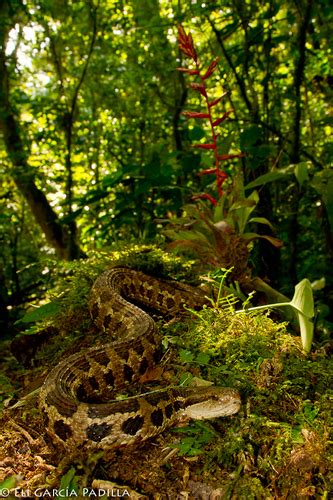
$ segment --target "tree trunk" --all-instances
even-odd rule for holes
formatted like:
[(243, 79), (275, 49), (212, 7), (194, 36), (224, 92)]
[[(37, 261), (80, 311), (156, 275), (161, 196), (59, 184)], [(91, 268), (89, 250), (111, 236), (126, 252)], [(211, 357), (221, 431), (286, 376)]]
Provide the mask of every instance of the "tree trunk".
[[(298, 56), (295, 62), (294, 82), (295, 96), (295, 106), (292, 136), (291, 163), (297, 165), (300, 161), (301, 124), (301, 116), (302, 112), (301, 105), (301, 89), (303, 81), (306, 61), (306, 34), (311, 19), (312, 5), (313, 0), (307, 0), (303, 16), (300, 20), (297, 39), (298, 49)], [(299, 230), (298, 217), (299, 207), (302, 195), (302, 191), (299, 185), (296, 184), (293, 198), (291, 202), (291, 217), (289, 227), (290, 261), (289, 273), (293, 283), (296, 284), (298, 280), (297, 271), (298, 239)]]
[(27, 147), (22, 138), (22, 133), (20, 129), (19, 121), (16, 115), (15, 110), (10, 101), (10, 81), (8, 67), (8, 63), (5, 53), (9, 30), (15, 25), (15, 19), (10, 16), (10, 4), (4, 1), (0, 6), (0, 119), (0, 128), (8, 155), (13, 167), (9, 173), (23, 197), (25, 198), (38, 224), (42, 230), (49, 245), (53, 247), (59, 257), (66, 260), (70, 260), (83, 256), (81, 251), (76, 242), (75, 245), (68, 245), (68, 233), (65, 227), (60, 222), (57, 215), (50, 205), (44, 193), (35, 185), (34, 176), (28, 162), (28, 152)]

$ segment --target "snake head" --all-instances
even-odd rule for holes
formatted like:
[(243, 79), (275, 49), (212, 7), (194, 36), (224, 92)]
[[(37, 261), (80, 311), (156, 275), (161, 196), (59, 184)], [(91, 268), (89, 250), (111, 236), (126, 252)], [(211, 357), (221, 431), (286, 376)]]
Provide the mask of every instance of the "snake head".
[(210, 419), (232, 415), (238, 412), (241, 406), (241, 399), (239, 393), (234, 389), (222, 387), (212, 387), (208, 389), (205, 388), (201, 390), (197, 387), (197, 396), (201, 396), (204, 400), (197, 402), (193, 401), (183, 411), (182, 416), (185, 417), (200, 420)]

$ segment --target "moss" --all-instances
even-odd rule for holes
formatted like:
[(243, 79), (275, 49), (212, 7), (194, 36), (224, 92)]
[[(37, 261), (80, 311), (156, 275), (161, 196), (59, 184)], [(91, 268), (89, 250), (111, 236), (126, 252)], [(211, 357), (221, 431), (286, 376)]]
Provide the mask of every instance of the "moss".
[(201, 373), (218, 385), (228, 385), (239, 388), (244, 404), (241, 412), (227, 421), (214, 424), (220, 438), (214, 440), (214, 444), (206, 454), (204, 468), (214, 463), (233, 474), (241, 467), (242, 472), (234, 483), (230, 498), (268, 498), (271, 493), (274, 498), (290, 491), (293, 497), (327, 493), (327, 483), (332, 482), (332, 468), (330, 464), (329, 437), (328, 429), (332, 429), (330, 402), (332, 396), (331, 383), (333, 376), (333, 367), (324, 351), (319, 350), (306, 357), (302, 352), (300, 338), (288, 332), (286, 323), (277, 323), (262, 313), (236, 314), (231, 306), (220, 309), (205, 309), (196, 314), (196, 318), (188, 324), (184, 339), (180, 341), (181, 348), (187, 352), (188, 359), (199, 360), (198, 352), (205, 352), (210, 362), (202, 363)]

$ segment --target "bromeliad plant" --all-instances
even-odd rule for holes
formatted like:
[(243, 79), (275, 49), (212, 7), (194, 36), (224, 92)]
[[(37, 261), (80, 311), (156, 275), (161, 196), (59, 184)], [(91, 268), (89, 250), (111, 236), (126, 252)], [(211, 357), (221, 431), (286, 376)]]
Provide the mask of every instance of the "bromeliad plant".
[[(227, 110), (220, 117), (216, 112), (218, 104), (223, 100), (227, 92), (216, 98), (210, 98), (207, 83), (218, 67), (219, 59), (215, 58), (205, 70), (201, 67), (191, 34), (187, 34), (182, 26), (179, 26), (179, 46), (181, 51), (191, 62), (189, 67), (179, 67), (178, 70), (197, 79), (189, 85), (194, 91), (199, 93), (204, 101), (205, 111), (201, 112), (193, 111), (184, 111), (183, 115), (191, 119), (196, 119), (207, 122), (212, 136), (209, 142), (193, 144), (194, 148), (213, 152), (214, 162), (212, 168), (202, 170), (198, 175), (215, 175), (215, 181), (216, 193), (212, 194), (205, 192), (191, 197), (196, 203), (184, 207), (183, 216), (173, 220), (165, 234), (174, 241), (170, 246), (180, 246), (194, 251), (204, 262), (209, 263), (215, 267), (233, 268), (232, 279), (242, 282), (247, 281), (249, 277), (248, 263), (249, 245), (253, 239), (261, 237), (267, 238), (273, 244), (279, 246), (280, 242), (274, 238), (259, 235), (253, 232), (248, 232), (246, 227), (249, 222), (271, 225), (266, 218), (249, 218), (259, 200), (259, 196), (255, 190), (250, 196), (245, 198), (241, 175), (236, 175), (232, 181), (228, 178), (228, 174), (222, 166), (225, 161), (243, 157), (243, 153), (228, 154), (219, 150), (221, 149), (218, 129), (234, 110)], [(211, 206), (207, 206), (206, 199), (210, 202)]]
[[(174, 221), (174, 227), (165, 232), (174, 241), (173, 246), (180, 245), (194, 251), (204, 262), (209, 263), (218, 268), (230, 268), (231, 278), (245, 284), (256, 283), (261, 290), (267, 289), (267, 285), (259, 278), (250, 279), (250, 272), (248, 267), (249, 243), (255, 238), (264, 238), (277, 247), (281, 246), (281, 241), (273, 237), (246, 231), (248, 223), (265, 224), (272, 227), (269, 221), (262, 217), (251, 217), (252, 213), (259, 201), (259, 195), (255, 190), (246, 198), (244, 194), (244, 188), (241, 176), (237, 175), (224, 191), (223, 185), (229, 176), (222, 167), (222, 162), (244, 156), (243, 153), (231, 154), (220, 154), (218, 146), (218, 134), (216, 129), (225, 121), (234, 110), (230, 109), (218, 117), (213, 117), (213, 111), (226, 95), (226, 92), (216, 99), (210, 99), (208, 93), (207, 82), (217, 68), (219, 59), (214, 59), (206, 71), (202, 70), (191, 34), (187, 34), (181, 25), (179, 31), (179, 47), (182, 53), (192, 61), (191, 66), (177, 68), (182, 72), (195, 77), (198, 81), (191, 83), (190, 87), (204, 98), (206, 112), (187, 111), (183, 112), (186, 117), (208, 121), (211, 133), (211, 142), (193, 144), (195, 148), (212, 151), (214, 156), (214, 167), (200, 171), (200, 175), (209, 175), (214, 174), (217, 191), (217, 198), (206, 192), (192, 197), (197, 200), (197, 204), (184, 207), (184, 213), (182, 217)], [(251, 310), (272, 307), (290, 307), (296, 315), (299, 322), (303, 349), (306, 353), (310, 353), (313, 333), (313, 321), (314, 313), (312, 289), (309, 281), (305, 279), (296, 286), (294, 296), (291, 301), (285, 300), (277, 301), (273, 304), (247, 309)], [(212, 203), (213, 209), (207, 207), (203, 200), (208, 200)]]

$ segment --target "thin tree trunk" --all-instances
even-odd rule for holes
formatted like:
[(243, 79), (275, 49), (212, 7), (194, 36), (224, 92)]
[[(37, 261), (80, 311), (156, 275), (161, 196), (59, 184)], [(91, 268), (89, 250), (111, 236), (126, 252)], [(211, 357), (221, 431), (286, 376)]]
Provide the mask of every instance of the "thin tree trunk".
[(10, 15), (10, 6), (8, 2), (4, 2), (0, 4), (0, 47), (0, 129), (2, 133), (8, 156), (12, 164), (12, 168), (10, 174), (20, 192), (27, 202), (36, 220), (43, 232), (49, 245), (53, 247), (59, 257), (68, 260), (81, 256), (82, 254), (77, 244), (72, 247), (68, 246), (68, 234), (64, 226), (59, 222), (58, 217), (50, 205), (44, 193), (35, 184), (34, 177), (28, 162), (28, 152), (27, 147), (22, 138), (22, 133), (20, 129), (19, 121), (16, 115), (15, 110), (10, 101), (10, 81), (8, 69), (8, 62), (5, 53), (9, 30), (15, 25), (15, 20)]
[[(301, 155), (300, 151), (301, 121), (301, 116), (302, 112), (301, 105), (301, 91), (304, 75), (306, 59), (306, 35), (311, 18), (313, 0), (307, 0), (303, 17), (300, 21), (298, 32), (298, 58), (295, 62), (294, 82), (295, 100), (295, 110), (292, 134), (291, 159), (291, 164), (299, 164)], [(297, 271), (297, 258), (298, 250), (297, 245), (299, 229), (298, 218), (299, 207), (302, 194), (301, 189), (298, 184), (295, 184), (295, 191), (291, 205), (291, 217), (289, 226), (290, 260), (289, 272), (293, 283), (298, 282)]]
[(66, 109), (63, 118), (63, 127), (65, 135), (66, 148), (65, 161), (65, 167), (67, 175), (65, 188), (66, 200), (67, 217), (69, 217), (68, 228), (68, 245), (73, 248), (73, 252), (75, 252), (77, 233), (77, 227), (73, 215), (73, 190), (74, 186), (73, 177), (73, 165), (72, 158), (75, 118), (80, 90), (84, 82), (93, 52), (97, 36), (97, 11), (98, 7), (94, 5), (92, 1), (88, 0), (87, 5), (89, 12), (92, 28), (92, 32), (86, 57), (82, 72), (78, 80), (74, 89), (73, 94), (70, 98), (66, 94), (63, 76), (63, 68), (62, 61), (57, 49), (57, 45), (55, 37), (46, 22), (44, 27), (50, 40), (50, 44), (54, 67), (58, 76), (59, 89), (61, 98), (66, 102)]

